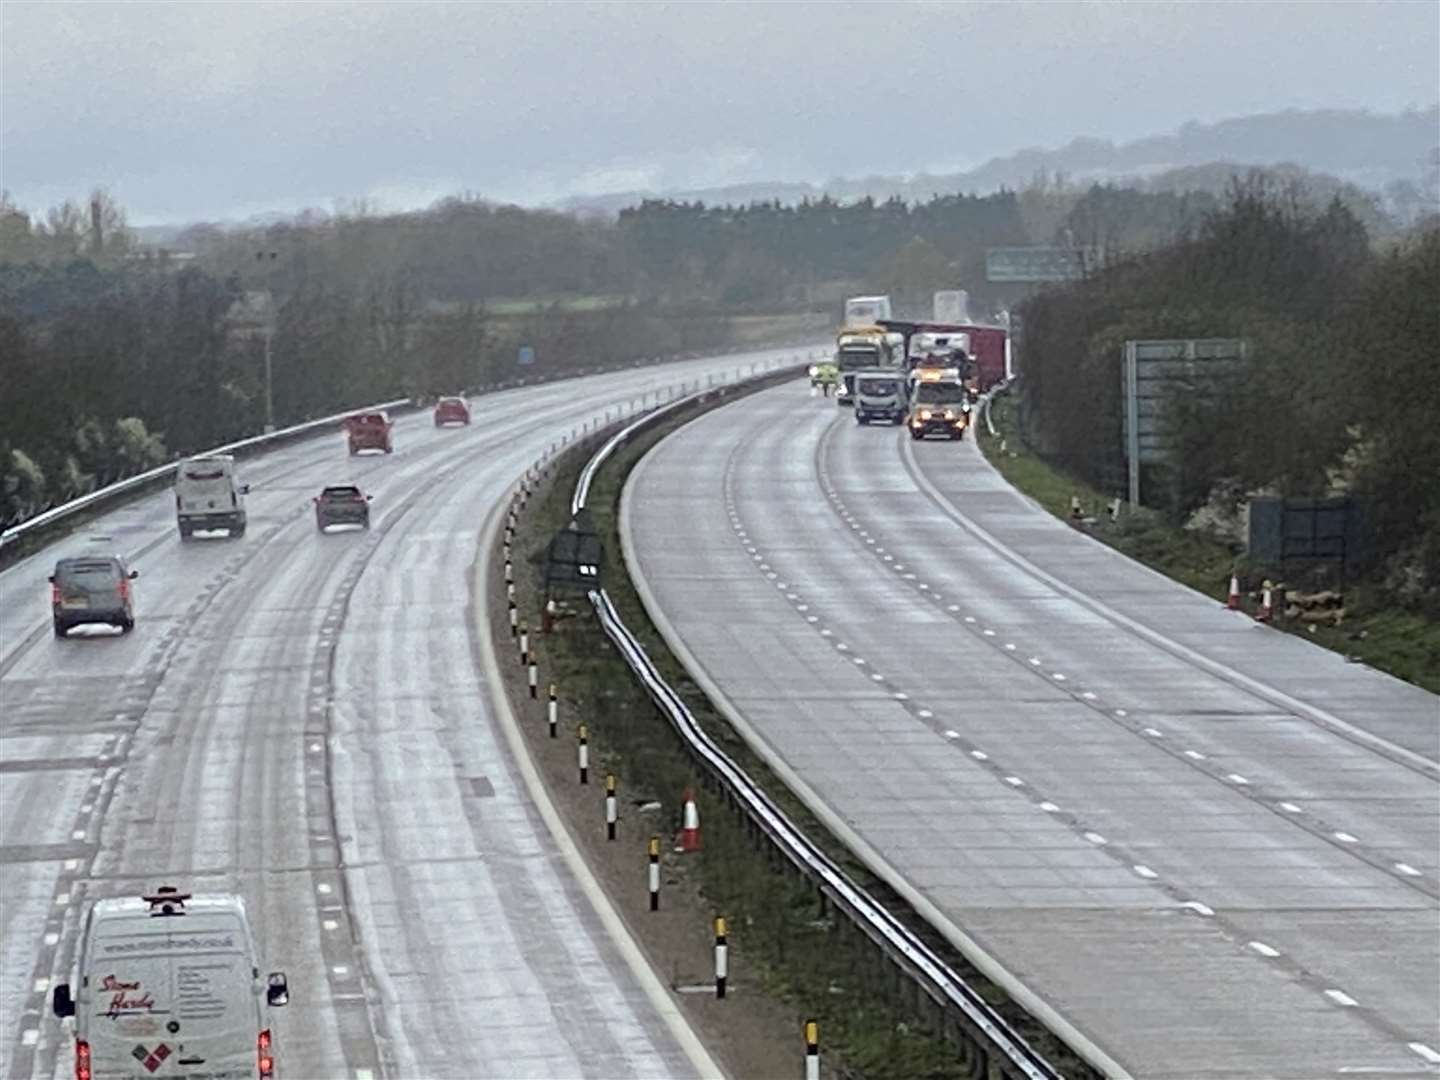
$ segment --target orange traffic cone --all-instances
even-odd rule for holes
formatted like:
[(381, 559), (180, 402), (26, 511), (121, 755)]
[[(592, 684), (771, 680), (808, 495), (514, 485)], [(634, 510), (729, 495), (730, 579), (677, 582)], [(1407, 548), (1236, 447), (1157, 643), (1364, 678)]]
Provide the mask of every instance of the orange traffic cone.
[(687, 788), (684, 793), (683, 816), (683, 826), (681, 834), (681, 850), (687, 852), (701, 851), (702, 845), (699, 812), (692, 790)]
[(1273, 583), (1267, 579), (1263, 583), (1261, 607), (1256, 616), (1257, 621), (1270, 623), (1273, 618)]
[(1226, 605), (1227, 609), (1232, 610), (1241, 610), (1241, 600), (1238, 576), (1232, 573)]

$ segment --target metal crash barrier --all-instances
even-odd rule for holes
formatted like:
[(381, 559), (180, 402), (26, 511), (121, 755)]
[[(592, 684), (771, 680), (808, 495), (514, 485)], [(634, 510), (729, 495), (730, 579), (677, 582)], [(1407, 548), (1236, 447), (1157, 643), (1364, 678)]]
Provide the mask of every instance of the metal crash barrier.
[[(795, 825), (735, 761), (704, 731), (678, 693), (663, 678), (602, 587), (587, 593), (601, 626), (689, 750), (774, 847), (941, 1010), (947, 1029), (956, 1020), (971, 1050), (983, 1058), (974, 1074), (987, 1077), (1023, 1077), (1029, 1080), (1058, 1080), (1060, 1074), (929, 945), (854, 881)], [(621, 444), (680, 409), (700, 402), (713, 392), (703, 391), (675, 400), (635, 420), (605, 441), (584, 466), (572, 498), (572, 515), (584, 509), (595, 474)], [(730, 386), (761, 383), (777, 376), (772, 372)]]

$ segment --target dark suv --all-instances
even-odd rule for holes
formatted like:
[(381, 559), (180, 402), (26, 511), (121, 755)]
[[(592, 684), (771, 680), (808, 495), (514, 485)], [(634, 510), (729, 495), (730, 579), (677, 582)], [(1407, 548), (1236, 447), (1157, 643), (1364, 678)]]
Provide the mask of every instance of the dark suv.
[(52, 614), (55, 637), (63, 637), (74, 626), (86, 623), (108, 623), (127, 633), (134, 628), (134, 611), (131, 581), (139, 576), (138, 571), (128, 569), (124, 561), (117, 556), (91, 556), (60, 559), (49, 579), (52, 586)]
[(359, 488), (352, 485), (327, 487), (314, 499), (317, 527), (321, 532), (330, 525), (343, 524), (358, 524), (368, 530), (370, 522), (369, 502), (372, 497), (361, 492)]

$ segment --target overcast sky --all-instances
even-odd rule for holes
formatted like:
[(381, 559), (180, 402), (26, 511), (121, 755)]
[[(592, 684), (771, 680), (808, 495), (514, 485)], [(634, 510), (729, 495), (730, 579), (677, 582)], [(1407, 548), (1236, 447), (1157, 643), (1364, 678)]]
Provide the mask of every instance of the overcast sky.
[(1287, 108), (1360, 107), (1387, 113), (1440, 98), (1440, 4), (1427, 0), (1380, 3), (1097, 3), (613, 4), (31, 3), (5, 0), (0, 7), (0, 181), (22, 206), (36, 209), (105, 184), (138, 224), (236, 217), (368, 197), (388, 209), (410, 208), (459, 190), (529, 204), (581, 193), (963, 169), (1023, 147), (1058, 145), (1082, 134), (1122, 141), (1174, 129), (1182, 124)]

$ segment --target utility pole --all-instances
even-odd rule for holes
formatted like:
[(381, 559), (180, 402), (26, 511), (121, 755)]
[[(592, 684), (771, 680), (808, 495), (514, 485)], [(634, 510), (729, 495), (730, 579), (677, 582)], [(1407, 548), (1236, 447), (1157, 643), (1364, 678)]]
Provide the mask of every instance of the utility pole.
[[(264, 375), (265, 433), (269, 434), (275, 431), (273, 396), (272, 342), (278, 315), (272, 289), (268, 287), (264, 290), (265, 302), (265, 319), (262, 330), (264, 343)], [(256, 264), (274, 263), (278, 258), (278, 251), (256, 251)]]
[(267, 322), (264, 332), (265, 405), (265, 434), (271, 434), (275, 431), (273, 404), (272, 377), (272, 341), (274, 330), (274, 321), (273, 317)]

